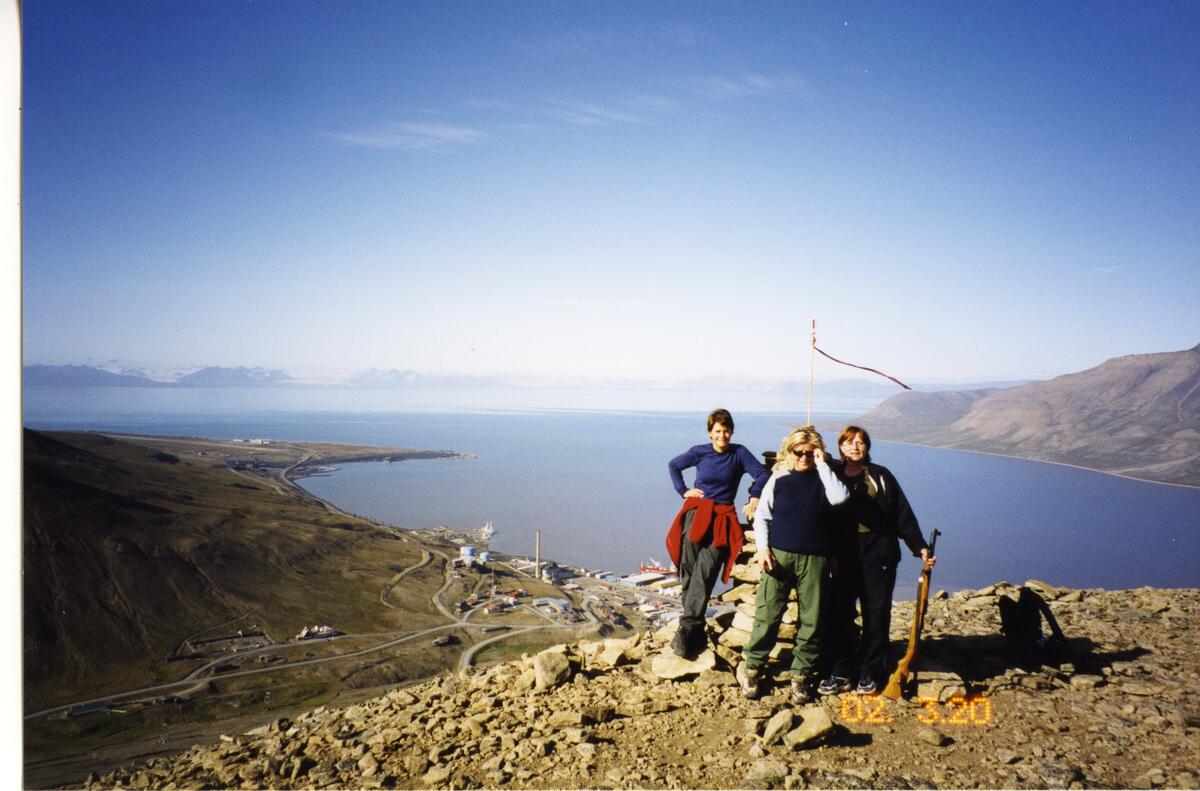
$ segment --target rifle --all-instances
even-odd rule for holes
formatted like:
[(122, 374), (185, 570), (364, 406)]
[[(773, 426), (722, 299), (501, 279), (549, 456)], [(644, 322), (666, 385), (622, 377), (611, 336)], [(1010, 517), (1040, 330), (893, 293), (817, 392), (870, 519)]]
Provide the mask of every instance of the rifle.
[[(901, 693), (901, 686), (908, 678), (912, 661), (915, 657), (926, 610), (931, 572), (923, 566), (919, 582), (913, 623), (906, 652), (899, 662), (896, 669), (890, 677), (882, 693), (884, 697), (894, 700), (900, 699)], [(935, 553), (935, 546), (940, 530), (934, 529), (930, 540), (928, 556), (933, 557)]]

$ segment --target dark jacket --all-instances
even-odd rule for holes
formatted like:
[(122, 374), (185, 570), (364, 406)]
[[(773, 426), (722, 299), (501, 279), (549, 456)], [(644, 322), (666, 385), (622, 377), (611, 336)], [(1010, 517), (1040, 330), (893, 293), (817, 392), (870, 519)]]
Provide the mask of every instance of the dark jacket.
[[(887, 468), (874, 462), (868, 462), (863, 474), (871, 477), (879, 491), (878, 497), (872, 500), (853, 483), (859, 478), (848, 478), (844, 472), (844, 464), (834, 468), (839, 477), (851, 491), (851, 498), (834, 510), (843, 522), (843, 536), (848, 540), (854, 540), (858, 522), (854, 518), (855, 508), (874, 506), (878, 508), (877, 518), (870, 520), (873, 533), (903, 540), (914, 556), (919, 558), (921, 550), (928, 546), (921, 532), (918, 521), (897, 479)], [(892, 563), (898, 562), (900, 557), (898, 541), (893, 541), (888, 554), (893, 556)]]

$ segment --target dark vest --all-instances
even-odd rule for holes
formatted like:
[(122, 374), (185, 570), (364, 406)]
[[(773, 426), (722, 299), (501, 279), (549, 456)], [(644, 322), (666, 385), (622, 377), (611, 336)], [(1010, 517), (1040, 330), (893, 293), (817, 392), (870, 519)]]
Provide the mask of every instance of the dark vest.
[(835, 532), (828, 513), (830, 509), (822, 483), (815, 471), (805, 473), (794, 472), (776, 479), (770, 529), (770, 543), (772, 547), (792, 552), (813, 555), (829, 555), (833, 552)]

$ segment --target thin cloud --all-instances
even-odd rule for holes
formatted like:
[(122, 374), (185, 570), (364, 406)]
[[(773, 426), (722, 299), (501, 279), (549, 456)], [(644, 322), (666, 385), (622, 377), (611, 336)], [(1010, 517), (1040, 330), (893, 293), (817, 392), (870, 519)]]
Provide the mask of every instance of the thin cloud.
[(704, 31), (689, 23), (669, 23), (657, 27), (657, 34), (659, 38), (690, 48), (698, 46), (709, 37)]
[(1093, 272), (1104, 274), (1109, 274), (1117, 272), (1120, 268), (1118, 265), (1108, 265), (1106, 266), (1100, 266), (1092, 267)]
[(699, 28), (688, 23), (668, 23), (655, 26), (633, 25), (601, 30), (580, 28), (565, 31), (535, 41), (525, 42), (516, 42), (514, 46), (525, 53), (539, 57), (600, 57), (611, 53), (620, 47), (633, 46), (641, 47), (668, 44), (693, 49), (709, 37)]
[(384, 150), (444, 152), (461, 146), (477, 144), (486, 136), (482, 131), (470, 127), (402, 122), (396, 122), (369, 129), (345, 132), (325, 132), (324, 136), (349, 146)]
[(634, 97), (632, 101), (636, 105), (660, 111), (669, 111), (677, 109), (681, 106), (680, 100), (676, 98), (659, 94), (641, 94)]
[(514, 105), (506, 101), (482, 97), (471, 97), (463, 101), (465, 105), (470, 108), (475, 109), (502, 111), (512, 111), (516, 109)]
[(495, 129), (511, 131), (526, 135), (535, 134), (541, 131), (542, 127), (537, 124), (531, 122), (515, 121), (498, 125)]
[(611, 46), (618, 36), (612, 31), (596, 31), (581, 29), (574, 29), (532, 43), (524, 42), (517, 44), (518, 48), (536, 56), (563, 56), (596, 55), (600, 50)]
[(692, 92), (709, 99), (719, 100), (752, 97), (766, 97), (798, 94), (805, 86), (804, 82), (798, 75), (788, 74), (765, 75), (752, 73), (733, 78), (712, 76), (692, 78), (685, 83), (684, 87)]
[(556, 107), (548, 111), (548, 114), (567, 123), (580, 126), (610, 126), (619, 124), (642, 125), (646, 123), (642, 118), (632, 114), (593, 103), (571, 100), (555, 102)]

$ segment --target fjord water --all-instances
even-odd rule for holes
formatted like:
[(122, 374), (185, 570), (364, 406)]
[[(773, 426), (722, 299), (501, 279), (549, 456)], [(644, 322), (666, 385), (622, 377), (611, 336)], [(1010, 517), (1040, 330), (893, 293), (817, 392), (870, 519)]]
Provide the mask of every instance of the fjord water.
[[(84, 429), (167, 435), (321, 441), (457, 451), (477, 458), (342, 465), (331, 474), (303, 479), (301, 485), (345, 510), (404, 528), (445, 526), (466, 531), (491, 520), (498, 531), (491, 547), (510, 553), (532, 555), (535, 531), (541, 529), (543, 557), (626, 574), (650, 558), (666, 560), (662, 539), (680, 501), (667, 476), (666, 460), (688, 447), (706, 441), (703, 413), (572, 411), (362, 411), (298, 408), (269, 410), (268, 393), (87, 388), (66, 395), (30, 387), (25, 392), (25, 426), (43, 429)], [(1033, 578), (1072, 587), (1200, 586), (1200, 490), (1141, 482), (1057, 465), (878, 441), (871, 455), (897, 474), (927, 535), (935, 527), (941, 530), (934, 584), (951, 590)], [(735, 440), (756, 453), (777, 449), (781, 437), (804, 416), (736, 412)], [(918, 566), (910, 557), (901, 563), (897, 595), (912, 594)], [(837, 429), (847, 415), (818, 415), (818, 427)]]

